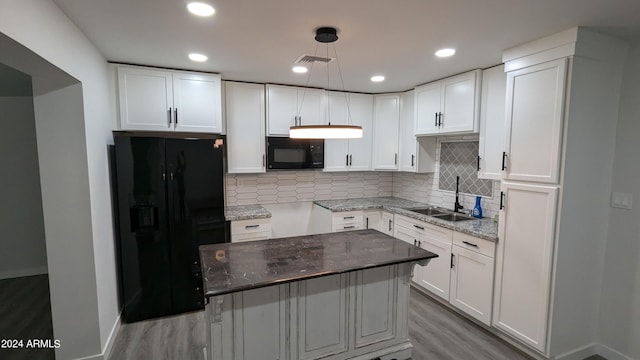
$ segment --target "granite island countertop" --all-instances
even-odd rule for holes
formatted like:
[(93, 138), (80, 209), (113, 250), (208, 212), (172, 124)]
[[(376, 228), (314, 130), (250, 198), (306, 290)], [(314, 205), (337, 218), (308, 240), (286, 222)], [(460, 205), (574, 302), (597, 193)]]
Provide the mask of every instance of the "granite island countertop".
[(314, 201), (315, 204), (334, 212), (338, 212), (373, 209), (382, 209), (389, 212), (402, 215), (432, 224), (468, 234), (477, 237), (492, 241), (498, 241), (498, 229), (497, 222), (490, 218), (486, 218), (475, 220), (452, 222), (425, 215), (411, 211), (413, 209), (432, 207), (432, 205), (394, 197), (377, 197), (375, 198), (363, 198), (336, 200), (330, 200)]
[(272, 216), (271, 213), (262, 206), (257, 204), (253, 205), (247, 205), (229, 206), (225, 208), (225, 219), (228, 221), (245, 220), (263, 218), (269, 218)]
[(199, 247), (205, 296), (209, 297), (289, 282), (371, 268), (409, 262), (423, 262), (436, 257), (437, 255), (377, 231), (369, 229), (346, 232), (331, 233), (235, 243), (227, 243), (204, 245)]

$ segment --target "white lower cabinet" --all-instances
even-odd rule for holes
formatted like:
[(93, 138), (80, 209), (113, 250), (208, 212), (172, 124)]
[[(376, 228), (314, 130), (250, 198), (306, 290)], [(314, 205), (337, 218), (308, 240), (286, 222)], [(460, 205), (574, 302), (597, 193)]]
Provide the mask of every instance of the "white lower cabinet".
[(348, 313), (348, 274), (328, 276), (300, 282), (293, 295), (297, 297), (297, 327), (305, 330), (297, 332), (297, 354), (296, 359), (313, 359), (324, 356), (342, 353), (349, 350), (348, 341), (348, 330), (349, 326)]
[(450, 304), (487, 325), (491, 326), (491, 321), (494, 275), (494, 261), (495, 243), (486, 240), (473, 237), (462, 233), (454, 232), (454, 242), (452, 250), (450, 293)]
[(498, 244), (496, 260), (496, 278), (493, 325), (538, 350), (544, 351), (546, 346), (546, 336), (548, 324), (550, 287), (551, 282), (553, 246), (554, 240), (558, 186), (539, 185), (502, 181), (501, 191), (504, 197), (504, 207), (500, 213), (499, 236), (501, 240)]
[(383, 211), (380, 226), (379, 231), (384, 233), (390, 236), (393, 236), (394, 226), (394, 214), (389, 212)]
[(408, 318), (409, 288), (406, 281), (412, 264), (405, 263), (321, 277), (212, 297), (206, 305), (207, 333), (207, 358), (213, 360), (305, 360), (386, 359), (407, 359), (411, 357), (411, 345), (408, 335)]
[(364, 220), (363, 211), (357, 210), (358, 211), (353, 211), (333, 213), (332, 220), (332, 232), (344, 231), (359, 230), (364, 228)]
[(430, 224), (404, 216), (396, 214), (395, 219), (394, 237), (406, 241), (438, 255), (438, 257), (431, 260), (427, 267), (416, 266), (414, 270), (414, 282), (423, 288), (440, 297), (448, 301), (449, 299), (450, 265), (452, 241), (453, 231), (445, 228)]
[(383, 232), (381, 231), (382, 225), (382, 210), (363, 210), (364, 229), (373, 229)]
[(271, 218), (261, 218), (259, 219), (237, 220), (231, 222), (231, 241), (236, 242), (271, 239)]
[[(286, 322), (287, 310), (286, 306), (287, 286), (271, 286), (232, 294), (234, 307), (233, 314), (233, 351), (236, 359), (285, 360), (288, 352), (287, 345), (287, 333)], [(257, 317), (262, 321), (256, 322)], [(228, 354), (224, 358), (230, 358)]]
[(482, 239), (410, 218), (395, 214), (394, 237), (420, 247), (438, 255), (438, 258), (432, 259), (427, 267), (416, 266), (414, 270), (413, 282), (430, 293), (441, 298), (468, 315), (487, 325), (491, 325), (494, 271), (495, 242)]

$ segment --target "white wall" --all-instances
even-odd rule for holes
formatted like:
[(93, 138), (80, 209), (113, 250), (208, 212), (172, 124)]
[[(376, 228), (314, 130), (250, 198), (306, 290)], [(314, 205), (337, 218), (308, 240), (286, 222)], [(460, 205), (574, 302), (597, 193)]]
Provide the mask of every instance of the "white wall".
[(0, 229), (4, 229), (0, 238), (0, 279), (47, 273), (47, 265), (44, 230), (36, 140), (33, 98), (29, 96), (3, 96), (0, 100), (0, 117), (3, 128), (11, 131), (0, 131), (0, 154), (2, 154), (2, 184), (0, 188)]
[[(16, 41), (53, 65), (77, 79), (82, 84), (45, 94), (46, 86), (39, 85), (47, 82), (46, 78), (34, 77), (35, 101), (36, 129), (38, 136), (43, 205), (51, 287), (54, 335), (62, 340), (63, 346), (55, 352), (58, 359), (76, 358), (94, 356), (101, 358), (117, 323), (118, 313), (112, 218), (109, 186), (107, 144), (112, 141), (110, 132), (115, 126), (115, 116), (109, 102), (107, 62), (76, 26), (49, 0), (0, 0), (0, 32)], [(83, 103), (70, 105), (70, 110), (63, 101), (80, 98)], [(10, 65), (28, 73), (29, 63)]]
[(599, 339), (602, 344), (632, 358), (640, 359), (640, 162), (638, 158), (640, 150), (640, 42), (635, 42), (627, 59), (623, 82), (617, 133), (612, 187), (614, 191), (631, 193), (635, 201), (633, 210), (611, 209), (609, 215), (609, 222), (600, 311)]

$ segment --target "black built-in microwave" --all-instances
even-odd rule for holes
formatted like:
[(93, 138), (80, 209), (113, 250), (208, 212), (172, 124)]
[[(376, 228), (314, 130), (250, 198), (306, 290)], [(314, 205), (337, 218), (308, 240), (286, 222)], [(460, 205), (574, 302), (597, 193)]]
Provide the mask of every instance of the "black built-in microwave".
[(324, 139), (294, 139), (286, 137), (267, 137), (267, 170), (296, 169), (319, 169), (324, 168)]

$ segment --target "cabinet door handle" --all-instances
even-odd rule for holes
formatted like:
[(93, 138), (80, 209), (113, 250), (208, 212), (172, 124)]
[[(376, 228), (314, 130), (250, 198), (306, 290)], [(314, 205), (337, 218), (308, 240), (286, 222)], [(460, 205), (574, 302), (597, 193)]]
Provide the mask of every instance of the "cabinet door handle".
[(395, 153), (394, 162), (395, 165), (397, 165), (398, 161), (398, 155), (399, 154)]
[(415, 155), (412, 154), (411, 157), (411, 166), (414, 167), (414, 163)]
[(503, 210), (505, 206), (504, 205), (504, 194), (505, 196), (504, 192), (501, 191), (500, 194), (500, 204), (499, 209), (502, 210)]
[(259, 227), (261, 225), (257, 224), (255, 225), (247, 225), (246, 224), (245, 229), (254, 229)]
[(388, 230), (391, 231), (392, 229), (392, 221), (393, 220), (389, 219), (389, 226)]
[(349, 157), (349, 166), (352, 166), (352, 154), (350, 154)]
[(352, 225), (350, 226), (344, 226), (343, 229), (352, 229), (356, 227)]
[(344, 220), (353, 219), (354, 219), (354, 216), (346, 216), (348, 217), (343, 217)]
[(414, 239), (414, 246), (417, 246), (417, 241), (418, 240)]
[(346, 161), (345, 165), (348, 166), (349, 166), (349, 156), (347, 153), (346, 157)]
[(262, 166), (265, 167), (266, 163), (266, 157), (264, 153), (262, 156)]
[(481, 158), (479, 154), (477, 157), (477, 171), (480, 171), (480, 160)]
[(366, 224), (365, 228), (368, 229), (369, 229), (369, 219), (368, 217), (364, 220), (366, 220)]
[(178, 124), (178, 109), (176, 108), (174, 109), (174, 113), (175, 117), (174, 115), (175, 125), (173, 126), (177, 126)]
[(502, 170), (503, 172), (506, 168), (506, 159), (507, 155), (506, 152), (503, 152), (502, 159)]
[(443, 113), (440, 112), (438, 115), (438, 127), (442, 127), (443, 122), (442, 119)]
[(450, 267), (453, 268), (454, 268), (455, 264), (454, 263), (454, 258), (455, 256), (452, 252), (451, 256), (451, 260)]
[(423, 247), (421, 245), (421, 241), (418, 241), (418, 246), (421, 247)]
[(437, 127), (438, 127), (438, 114), (436, 111), (435, 116), (435, 121), (434, 126)]
[(171, 127), (172, 121), (172, 110), (171, 106), (168, 110), (168, 127)]
[(471, 243), (466, 241), (462, 241), (464, 244), (478, 248), (478, 245), (476, 244)]
[(419, 230), (424, 230), (424, 227), (417, 225), (414, 224), (413, 226), (416, 228), (421, 229)]

